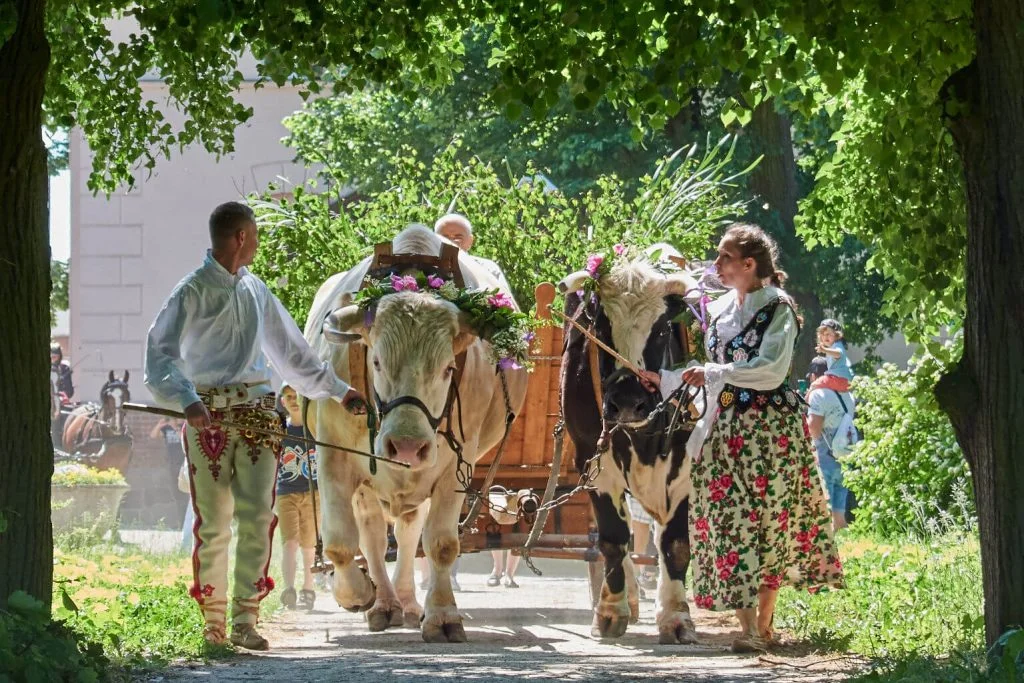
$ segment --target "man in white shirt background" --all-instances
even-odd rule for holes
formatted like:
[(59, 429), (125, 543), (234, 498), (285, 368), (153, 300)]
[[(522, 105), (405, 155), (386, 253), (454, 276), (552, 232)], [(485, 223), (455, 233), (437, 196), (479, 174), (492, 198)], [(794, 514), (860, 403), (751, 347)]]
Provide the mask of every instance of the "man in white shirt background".
[(471, 223), (465, 216), (457, 213), (448, 213), (437, 220), (434, 227), (435, 233), (447, 239), (456, 245), (487, 272), (497, 280), (504, 292), (511, 293), (511, 288), (501, 268), (492, 260), (469, 254), (475, 240)]
[(268, 573), (272, 538), (276, 519), (272, 510), (280, 442), (262, 435), (221, 426), (219, 419), (280, 431), (280, 419), (275, 409), (270, 366), (303, 396), (314, 399), (332, 397), (356, 413), (365, 409), (362, 395), (337, 377), (330, 365), (316, 356), (281, 303), (247, 267), (253, 261), (259, 242), (255, 216), (249, 207), (234, 201), (217, 206), (209, 218), (211, 246), (202, 265), (178, 283), (150, 328), (147, 344), (145, 382), (158, 404), (185, 412), (185, 448), (197, 521), (193, 557), (194, 579), (190, 592), (202, 609), (205, 621), (204, 638), (215, 646), (226, 642), (228, 548), (233, 516), (238, 523), (232, 614), (232, 643), (250, 649), (268, 649), (268, 642), (256, 630), (260, 601), (274, 588)]
[[(852, 393), (823, 388), (811, 389), (806, 398), (808, 405), (808, 427), (815, 445), (819, 464), (827, 492), (835, 530), (846, 528), (851, 495), (849, 490), (843, 486), (843, 473), (841, 460), (849, 451), (848, 439), (836, 439), (836, 435), (847, 413), (854, 413), (855, 403)], [(824, 358), (816, 358), (811, 364), (808, 376), (809, 382), (826, 373), (827, 365)]]

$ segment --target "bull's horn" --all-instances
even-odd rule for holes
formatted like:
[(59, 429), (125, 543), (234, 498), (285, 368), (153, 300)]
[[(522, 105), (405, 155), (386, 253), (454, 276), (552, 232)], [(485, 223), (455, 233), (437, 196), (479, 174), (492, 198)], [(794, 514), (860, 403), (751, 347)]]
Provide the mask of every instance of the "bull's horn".
[(584, 270), (580, 270), (569, 275), (559, 282), (557, 286), (560, 293), (573, 292), (580, 290), (586, 280), (591, 278), (590, 272)]
[(333, 344), (345, 344), (359, 341), (367, 331), (367, 327), (365, 319), (365, 312), (360, 309), (358, 305), (349, 305), (332, 312), (327, 318), (323, 325), (323, 333), (326, 340)]
[(677, 272), (666, 276), (667, 285), (666, 290), (666, 294), (682, 296), (688, 299), (697, 300), (699, 297), (698, 284), (696, 280), (685, 272)]

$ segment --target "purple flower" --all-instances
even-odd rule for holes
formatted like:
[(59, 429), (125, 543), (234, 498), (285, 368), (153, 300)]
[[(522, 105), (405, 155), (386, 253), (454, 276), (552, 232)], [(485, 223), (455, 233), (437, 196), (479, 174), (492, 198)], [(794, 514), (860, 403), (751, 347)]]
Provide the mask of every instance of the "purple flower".
[(507, 294), (499, 292), (487, 298), (487, 303), (492, 306), (498, 308), (514, 308), (514, 304), (511, 298)]
[(391, 275), (390, 279), (395, 292), (408, 291), (413, 292), (418, 290), (418, 285), (415, 278), (412, 276), (403, 276)]
[(502, 370), (512, 370), (521, 369), (522, 366), (516, 361), (516, 359), (510, 356), (502, 357), (498, 362), (498, 367)]
[(585, 270), (594, 278), (596, 279), (598, 270), (604, 261), (604, 256), (601, 254), (593, 254), (588, 258)]
[(708, 266), (704, 270), (703, 276), (709, 276), (717, 274), (717, 268), (713, 264)]
[(535, 340), (535, 333), (531, 331), (526, 332), (522, 337), (525, 342), (530, 343)]
[(613, 246), (613, 250), (616, 256), (622, 256), (626, 250), (626, 246), (620, 243)]
[(427, 277), (427, 282), (429, 286), (433, 289), (438, 289), (444, 284), (444, 280), (439, 277), (431, 275)]

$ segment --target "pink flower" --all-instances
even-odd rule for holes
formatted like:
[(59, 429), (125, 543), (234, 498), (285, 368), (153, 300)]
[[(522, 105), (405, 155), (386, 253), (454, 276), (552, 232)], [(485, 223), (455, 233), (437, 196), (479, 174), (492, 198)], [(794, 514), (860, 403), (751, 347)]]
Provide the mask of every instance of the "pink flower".
[(393, 287), (396, 292), (405, 291), (409, 291), (411, 292), (418, 291), (418, 285), (415, 278), (412, 276), (403, 276), (391, 275), (390, 279)]
[(776, 589), (780, 588), (781, 584), (781, 575), (768, 575), (763, 577), (762, 584), (765, 588), (770, 589)]
[(784, 449), (788, 449), (790, 442), (789, 438), (786, 436), (780, 436), (778, 440), (778, 444), (780, 448)]
[(755, 478), (755, 484), (756, 488), (763, 490), (767, 488), (768, 483), (768, 479), (766, 475), (761, 475)]
[(498, 308), (514, 308), (514, 304), (511, 298), (507, 294), (499, 292), (487, 298), (487, 303), (492, 306)]
[(621, 256), (625, 253), (626, 249), (625, 245), (620, 243), (613, 246), (613, 250), (616, 256)]
[(594, 278), (596, 279), (598, 270), (604, 261), (604, 256), (601, 254), (593, 254), (588, 258), (585, 270)]
[(701, 517), (696, 520), (694, 524), (694, 528), (699, 531), (709, 531), (709, 526), (707, 518)]
[(796, 534), (796, 540), (801, 543), (806, 543), (808, 540), (808, 532), (802, 531)]
[(801, 545), (800, 550), (801, 552), (806, 554), (811, 552), (812, 546), (810, 542), (806, 542)]
[(813, 525), (809, 531), (810, 537), (816, 539), (820, 532), (820, 527), (817, 525)]
[(733, 482), (732, 476), (727, 474), (722, 476), (719, 480), (720, 484), (723, 489), (728, 490)]
[(719, 576), (720, 580), (724, 581), (728, 581), (731, 577), (732, 573), (731, 569), (726, 568), (719, 571)]
[(427, 277), (427, 282), (430, 287), (434, 289), (439, 289), (444, 284), (444, 280), (439, 277), (431, 275)]
[(778, 521), (781, 523), (788, 521), (789, 513), (788, 509), (784, 509), (778, 516)]
[(712, 597), (708, 595), (698, 595), (694, 597), (694, 601), (697, 606), (703, 609), (712, 609), (714, 602)]
[(739, 560), (739, 556), (737, 551), (730, 551), (726, 557), (726, 563), (729, 567), (733, 567), (737, 565)]
[(720, 501), (726, 497), (726, 495), (723, 491), (719, 489), (712, 490), (712, 492), (710, 497), (711, 501), (716, 503)]
[(717, 556), (715, 560), (716, 569), (721, 570), (727, 566), (725, 557), (721, 556)]
[(744, 438), (740, 436), (730, 437), (727, 443), (731, 455), (734, 457), (738, 456), (745, 443)]
[(759, 515), (757, 511), (756, 510), (752, 510), (748, 515), (748, 519), (752, 522), (757, 522), (759, 519)]

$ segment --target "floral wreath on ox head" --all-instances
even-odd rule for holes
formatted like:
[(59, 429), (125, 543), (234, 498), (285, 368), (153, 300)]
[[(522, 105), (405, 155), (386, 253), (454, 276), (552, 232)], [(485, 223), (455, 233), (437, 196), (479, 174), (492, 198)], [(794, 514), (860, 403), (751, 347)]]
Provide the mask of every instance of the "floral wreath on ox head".
[(453, 304), (468, 317), (468, 323), (480, 339), (489, 342), (493, 360), (501, 370), (520, 369), (529, 365), (528, 359), (531, 343), (534, 339), (535, 321), (527, 314), (516, 310), (513, 298), (497, 289), (488, 290), (459, 288), (453, 281), (420, 271), (412, 274), (402, 275), (391, 274), (387, 279), (375, 279), (367, 277), (362, 288), (355, 294), (354, 302), (363, 311), (369, 313), (382, 297), (399, 292), (424, 292)]
[[(632, 247), (619, 243), (612, 246), (612, 254), (596, 253), (589, 255), (584, 270), (591, 276), (582, 283), (581, 291), (587, 295), (596, 296), (599, 292), (599, 281), (610, 272), (616, 259), (633, 259)], [(702, 332), (706, 332), (708, 324), (707, 306), (712, 300), (711, 294), (714, 290), (709, 287), (709, 282), (716, 274), (716, 269), (712, 264), (701, 271), (694, 287), (687, 290), (683, 295), (686, 304)], [(645, 253), (645, 258), (660, 270), (666, 271), (661, 248)], [(671, 256), (665, 256), (674, 265), (673, 270), (683, 270), (682, 263)]]

